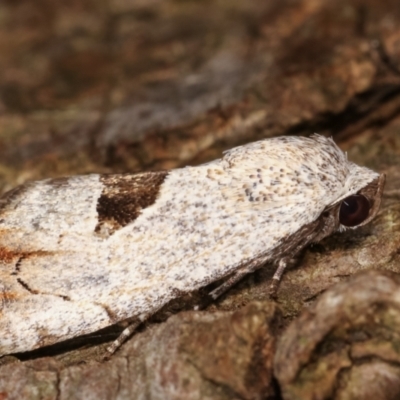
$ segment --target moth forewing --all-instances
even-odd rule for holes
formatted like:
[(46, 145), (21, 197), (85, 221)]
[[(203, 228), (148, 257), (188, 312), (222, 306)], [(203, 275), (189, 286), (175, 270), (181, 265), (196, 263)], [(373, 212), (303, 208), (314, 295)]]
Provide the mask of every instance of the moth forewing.
[[(320, 240), (338, 229), (345, 215), (352, 224), (361, 225), (371, 220), (378, 210), (384, 183), (384, 176), (348, 161), (346, 155), (329, 139), (315, 135), (311, 137), (282, 137), (262, 140), (227, 151), (222, 158), (200, 166), (164, 171), (136, 174), (79, 176), (34, 182), (19, 187), (0, 198), (0, 292), (1, 306), (0, 329), (0, 354), (28, 351), (98, 330), (121, 321), (146, 319), (180, 294), (193, 292), (215, 281), (227, 280), (210, 294), (216, 298), (243, 276), (269, 262), (275, 262), (279, 267), (274, 277), (278, 281), (290, 259), (309, 243)], [(112, 353), (132, 331), (131, 326), (110, 349)], [(355, 195), (369, 199), (354, 198), (340, 210), (344, 200)], [(357, 213), (357, 204), (370, 207), (367, 212)]]

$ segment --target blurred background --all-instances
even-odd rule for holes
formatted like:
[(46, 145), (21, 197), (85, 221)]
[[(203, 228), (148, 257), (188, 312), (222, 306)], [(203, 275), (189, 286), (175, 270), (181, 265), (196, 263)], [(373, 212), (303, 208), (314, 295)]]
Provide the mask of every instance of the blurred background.
[(6, 190), (18, 183), (37, 178), (91, 172), (117, 172), (167, 168), (199, 163), (220, 156), (222, 150), (239, 144), (274, 135), (319, 133), (333, 136), (345, 150), (357, 142), (354, 158), (358, 161), (360, 151), (371, 153), (365, 162), (372, 164), (383, 140), (390, 140), (390, 148), (398, 147), (400, 100), (400, 3), (396, 0), (340, 0), (333, 2), (314, 0), (100, 0), (2, 0), (0, 4), (0, 190)]

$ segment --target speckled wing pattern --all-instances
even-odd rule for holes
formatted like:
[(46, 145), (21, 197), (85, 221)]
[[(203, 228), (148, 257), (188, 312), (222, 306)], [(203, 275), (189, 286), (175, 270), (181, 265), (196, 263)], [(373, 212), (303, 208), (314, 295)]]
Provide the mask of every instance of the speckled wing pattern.
[[(343, 199), (375, 184), (381, 177), (377, 173), (349, 162), (343, 152), (329, 139), (315, 135), (311, 137), (282, 137), (263, 140), (227, 151), (222, 158), (203, 165), (167, 171), (119, 175), (90, 175), (34, 182), (13, 189), (0, 199), (0, 355), (30, 350), (95, 331), (128, 318), (147, 318), (180, 293), (187, 293), (230, 275), (243, 266), (251, 264), (253, 269), (284, 255), (282, 248), (297, 251), (313, 238), (326, 236), (334, 228), (297, 239), (296, 246), (289, 246), (290, 242), (306, 226), (324, 228), (314, 223), (328, 210), (334, 209)], [(371, 202), (376, 202), (377, 190), (370, 189)], [(335, 230), (340, 227), (335, 219)]]

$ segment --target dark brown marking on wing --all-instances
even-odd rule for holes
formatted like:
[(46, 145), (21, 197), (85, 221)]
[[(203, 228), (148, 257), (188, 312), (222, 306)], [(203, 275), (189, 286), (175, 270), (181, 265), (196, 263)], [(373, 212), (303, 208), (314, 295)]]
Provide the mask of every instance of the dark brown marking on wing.
[(17, 259), (19, 261), (22, 255), (18, 251), (10, 250), (6, 248), (2, 247), (1, 249), (0, 247), (0, 262), (6, 263), (6, 264), (11, 262), (15, 259)]
[(139, 174), (113, 175), (105, 175), (101, 176), (100, 181), (105, 185), (97, 204), (98, 220), (99, 221), (94, 231), (100, 236), (107, 237), (113, 234), (117, 230), (134, 221), (140, 214), (142, 210), (152, 205), (156, 201), (160, 188), (168, 173), (164, 171), (159, 172), (151, 172)]
[[(9, 273), (23, 289), (33, 295), (49, 295), (59, 297), (66, 301), (71, 301), (70, 297), (62, 294), (48, 292), (36, 289), (27, 281), (21, 278), (21, 270), (23, 267), (24, 260), (31, 259), (40, 259), (38, 258), (56, 254), (54, 253), (56, 252), (39, 250), (29, 251), (21, 251), (8, 249), (4, 247), (0, 247), (0, 264), (10, 264), (15, 266)], [(0, 305), (13, 301), (20, 295), (12, 291), (4, 291), (0, 291)], [(40, 262), (40, 260), (36, 260), (35, 262)]]
[(39, 292), (38, 291), (31, 288), (30, 287), (28, 284), (21, 279), (19, 278), (17, 278), (17, 282), (26, 290), (32, 294), (39, 294)]
[(20, 267), (23, 259), (24, 259), (21, 255), (21, 257), (19, 257), (15, 264), (14, 269), (14, 271), (10, 273), (12, 274), (11, 275), (17, 276), (20, 272)]
[(116, 314), (106, 305), (102, 303), (96, 302), (93, 303), (103, 308), (106, 313), (108, 317), (112, 324), (113, 323), (117, 323), (119, 320)]
[(20, 278), (15, 279), (21, 287), (31, 294), (36, 295), (46, 295), (58, 297), (64, 300), (65, 301), (71, 301), (71, 298), (68, 296), (60, 294), (43, 291), (40, 291), (33, 288), (25, 281)]
[(0, 262), (7, 263), (9, 263), (16, 259), (16, 269), (18, 269), (20, 264), (23, 259), (34, 257), (39, 257), (54, 254), (53, 252), (40, 250), (32, 251), (21, 251), (8, 249), (4, 247), (0, 247)]

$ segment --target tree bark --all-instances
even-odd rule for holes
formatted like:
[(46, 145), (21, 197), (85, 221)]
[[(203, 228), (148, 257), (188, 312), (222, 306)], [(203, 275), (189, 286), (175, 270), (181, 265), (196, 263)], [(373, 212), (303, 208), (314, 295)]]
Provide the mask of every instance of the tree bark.
[(369, 398), (390, 399), (399, 398), (398, 310), (400, 227), (400, 3), (396, 0), (281, 1), (241, 0), (174, 1), (84, 0), (65, 3), (59, 0), (8, 0), (0, 3), (0, 190), (5, 191), (28, 180), (89, 172), (122, 172), (170, 168), (201, 163), (219, 157), (224, 149), (262, 138), (285, 134), (305, 135), (315, 132), (332, 136), (353, 161), (388, 174), (382, 209), (371, 225), (336, 235), (306, 249), (299, 263), (284, 275), (276, 303), (267, 300), (269, 281), (274, 271), (269, 265), (249, 276), (206, 310), (179, 312), (167, 320), (163, 317), (144, 326), (107, 362), (99, 361), (106, 345), (116, 334), (112, 329), (74, 342), (21, 355), (3, 357), (0, 361), (0, 398), (92, 399), (352, 399)]

